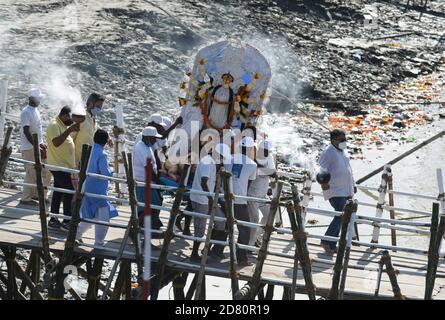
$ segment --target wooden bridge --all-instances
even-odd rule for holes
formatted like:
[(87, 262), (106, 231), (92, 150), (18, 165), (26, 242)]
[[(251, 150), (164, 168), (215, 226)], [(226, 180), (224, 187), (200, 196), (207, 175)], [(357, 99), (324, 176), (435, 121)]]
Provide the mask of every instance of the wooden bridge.
[[(21, 254), (25, 252), (39, 254), (42, 249), (40, 220), (35, 208), (20, 205), (18, 200), (20, 196), (18, 190), (0, 188), (0, 242), (6, 261), (11, 249), (24, 249)], [(88, 298), (92, 299), (97, 298), (97, 290), (105, 288), (100, 278), (92, 279), (95, 274), (106, 280), (108, 274), (102, 274), (102, 270), (93, 267), (102, 264), (103, 259), (114, 260), (121, 244), (130, 215), (130, 208), (126, 206), (118, 206), (120, 216), (112, 222), (123, 227), (110, 227), (104, 248), (93, 248), (94, 238), (93, 230), (88, 231), (84, 237), (84, 243), (75, 248), (75, 259), (73, 263), (83, 271), (78, 273), (89, 280), (90, 285)], [(349, 260), (349, 268), (345, 284), (344, 297), (352, 299), (374, 299), (382, 250), (357, 246), (352, 246)], [(269, 251), (261, 275), (261, 285), (283, 286), (287, 294), (293, 284), (295, 244), (292, 236), (274, 233), (268, 247)], [(397, 281), (402, 294), (408, 299), (423, 299), (425, 290), (425, 276), (428, 264), (428, 256), (421, 254), (391, 252), (392, 265), (398, 270)], [(179, 232), (169, 247), (165, 285), (172, 281), (185, 281), (184, 274), (197, 274), (201, 264), (189, 261), (192, 242), (183, 238)], [(327, 297), (332, 283), (333, 267), (336, 257), (325, 254), (318, 241), (310, 239), (307, 244), (312, 262), (312, 276), (317, 296)], [(32, 286), (38, 284), (41, 274), (36, 276), (35, 260), (29, 258), (26, 268), (21, 264), (15, 264), (11, 271), (8, 266), (7, 274), (14, 279), (9, 279), (1, 273), (0, 280), (9, 292), (0, 291), (2, 298), (24, 298), (27, 291), (23, 290), (23, 294), (18, 290), (23, 282)], [(121, 271), (109, 295), (114, 299), (119, 299), (121, 295), (125, 298), (131, 298), (130, 268), (127, 267), (136, 261), (133, 245), (129, 242), (125, 249), (120, 267)], [(209, 259), (206, 265), (205, 274), (230, 279), (229, 267), (231, 259), (227, 258), (219, 262)], [(53, 254), (61, 255), (65, 246), (66, 232), (49, 230), (50, 249)], [(445, 299), (445, 269), (442, 259), (437, 271), (433, 295), (434, 299)], [(378, 299), (394, 299), (393, 287), (387, 274), (382, 275)], [(306, 293), (305, 282), (301, 268), (298, 268), (296, 281), (295, 292)], [(255, 266), (239, 268), (239, 280), (251, 280)], [(160, 251), (154, 250), (152, 258), (155, 269)], [(170, 214), (162, 211), (161, 218), (166, 226)], [(162, 246), (162, 240), (152, 240), (153, 245)], [(255, 263), (257, 255), (252, 253), (249, 257), (251, 262)], [(192, 287), (184, 296), (191, 298), (193, 291)], [(24, 274), (30, 278), (25, 282)], [(81, 269), (84, 264), (88, 267)]]

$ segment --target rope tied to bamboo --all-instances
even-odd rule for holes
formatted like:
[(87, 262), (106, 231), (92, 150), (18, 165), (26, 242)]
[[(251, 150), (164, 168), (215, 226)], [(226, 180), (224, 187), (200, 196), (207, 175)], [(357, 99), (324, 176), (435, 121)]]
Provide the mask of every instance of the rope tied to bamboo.
[(224, 195), (224, 200), (228, 202), (229, 201), (234, 201), (235, 199), (235, 197), (233, 193), (228, 193)]
[(292, 233), (294, 237), (294, 239), (305, 241), (307, 240), (308, 233), (303, 231), (293, 231)]
[(394, 269), (395, 268), (391, 269), (386, 269), (385, 271), (388, 275), (389, 276), (396, 276), (400, 274), (400, 271), (398, 269)]
[(176, 289), (184, 289), (186, 285), (184, 282), (179, 282), (173, 281), (172, 283), (172, 287)]

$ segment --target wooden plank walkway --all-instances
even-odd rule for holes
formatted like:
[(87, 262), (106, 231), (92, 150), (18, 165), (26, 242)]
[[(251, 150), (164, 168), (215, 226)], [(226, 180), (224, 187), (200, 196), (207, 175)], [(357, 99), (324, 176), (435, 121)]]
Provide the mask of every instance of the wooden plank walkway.
[[(377, 270), (380, 257), (380, 250), (353, 246), (351, 253), (345, 291), (345, 298), (372, 298), (375, 290), (377, 271), (362, 270), (356, 269), (365, 267)], [(17, 213), (10, 209), (2, 208), (0, 212), (0, 245), (11, 245), (20, 248), (31, 249), (41, 247), (40, 238), (40, 222), (38, 214), (26, 213)], [(423, 299), (425, 287), (425, 276), (403, 274), (404, 271), (426, 272), (427, 260), (426, 256), (401, 252), (390, 252), (394, 267), (402, 272), (398, 276), (398, 282), (402, 292), (408, 299)], [(276, 285), (291, 286), (293, 273), (293, 259), (272, 255), (268, 255), (263, 269), (262, 278), (264, 282)], [(191, 241), (175, 237), (171, 244), (168, 259), (168, 266), (179, 271), (197, 272), (200, 264), (191, 262), (188, 258), (191, 252)], [(125, 230), (121, 228), (110, 228), (106, 240), (106, 248), (113, 252), (82, 246), (76, 248), (75, 252), (80, 255), (100, 257), (108, 259), (114, 259), (117, 252)], [(317, 295), (326, 295), (331, 287), (332, 275), (332, 265), (317, 261), (313, 261), (312, 266), (313, 279), (317, 289)], [(282, 235), (274, 233), (269, 247), (269, 251), (289, 254), (293, 256), (295, 247), (290, 235)], [(19, 205), (20, 193), (16, 190), (0, 188), (0, 206), (37, 210), (37, 207), (27, 207)], [(229, 278), (229, 259), (226, 253), (227, 258), (219, 262), (208, 259), (206, 274), (225, 278)], [(440, 259), (433, 299), (445, 299), (445, 267), (444, 260)], [(65, 232), (50, 230), (50, 247), (52, 252), (62, 252), (64, 246)], [(311, 257), (335, 262), (335, 256), (326, 255), (320, 246), (318, 241), (309, 240), (308, 246)], [(393, 298), (393, 292), (387, 275), (383, 273), (379, 298)], [(111, 221), (126, 226), (129, 218), (129, 207), (119, 206), (120, 216)], [(250, 266), (239, 269), (241, 280), (249, 280), (253, 272), (254, 266)], [(298, 269), (297, 292), (304, 292), (304, 279), (300, 268)], [(94, 244), (94, 227), (86, 233), (83, 239), (86, 244)], [(127, 245), (124, 259), (134, 260), (132, 246)], [(168, 213), (164, 211), (161, 215), (164, 225), (167, 225)], [(153, 244), (160, 247), (163, 240), (153, 240)], [(157, 261), (158, 251), (153, 251), (153, 260)], [(256, 256), (250, 255), (249, 259), (254, 263)]]

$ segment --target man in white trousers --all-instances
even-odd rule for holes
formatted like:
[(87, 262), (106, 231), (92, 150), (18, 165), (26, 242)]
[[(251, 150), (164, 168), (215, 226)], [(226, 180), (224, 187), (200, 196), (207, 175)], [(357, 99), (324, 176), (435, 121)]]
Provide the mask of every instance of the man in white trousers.
[[(257, 174), (256, 179), (251, 182), (248, 191), (248, 196), (263, 199), (267, 199), (267, 194), (268, 192), (270, 179), (275, 176), (276, 172), (275, 163), (273, 156), (271, 152), (272, 144), (269, 140), (264, 140), (259, 143), (257, 152), (256, 153), (255, 161), (257, 165)], [(264, 202), (252, 201), (247, 202), (248, 207), (250, 222), (257, 223), (259, 222), (259, 210), (262, 214), (261, 224), (265, 224), (269, 213), (270, 205)], [(250, 234), (249, 245), (254, 247), (255, 243), (259, 243), (262, 242), (256, 240), (261, 237), (263, 229), (261, 228), (250, 228)]]

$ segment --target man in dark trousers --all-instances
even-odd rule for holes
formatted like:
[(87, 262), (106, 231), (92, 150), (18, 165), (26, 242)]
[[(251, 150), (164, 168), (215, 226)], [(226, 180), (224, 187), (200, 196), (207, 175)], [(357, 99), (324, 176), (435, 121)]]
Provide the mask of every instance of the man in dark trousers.
[[(343, 211), (345, 205), (348, 199), (351, 199), (357, 190), (355, 184), (352, 171), (348, 157), (345, 151), (347, 147), (345, 131), (339, 129), (335, 129), (330, 132), (330, 141), (331, 143), (321, 155), (319, 160), (320, 170), (317, 176), (317, 180), (321, 185), (325, 200), (328, 200), (335, 211)], [(327, 236), (338, 237), (341, 229), (341, 216), (335, 216), (328, 228), (325, 234)], [(321, 240), (321, 245), (328, 254), (332, 254), (336, 252), (336, 241)]]

